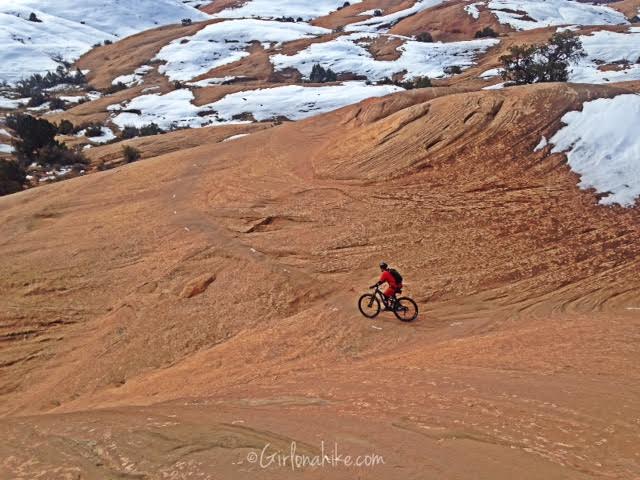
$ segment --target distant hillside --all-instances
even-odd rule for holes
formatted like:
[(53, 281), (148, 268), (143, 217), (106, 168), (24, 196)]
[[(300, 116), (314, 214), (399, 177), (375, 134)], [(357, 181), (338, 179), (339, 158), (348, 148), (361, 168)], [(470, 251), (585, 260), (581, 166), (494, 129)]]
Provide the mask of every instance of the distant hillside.
[(64, 62), (73, 62), (98, 42), (113, 41), (158, 26), (180, 22), (184, 18), (190, 18), (194, 21), (207, 19), (207, 15), (177, 0), (89, 0), (85, 1), (65, 0), (46, 1), (42, 0), (0, 0), (0, 81), (13, 83), (34, 73), (45, 73), (49, 70), (54, 70)]

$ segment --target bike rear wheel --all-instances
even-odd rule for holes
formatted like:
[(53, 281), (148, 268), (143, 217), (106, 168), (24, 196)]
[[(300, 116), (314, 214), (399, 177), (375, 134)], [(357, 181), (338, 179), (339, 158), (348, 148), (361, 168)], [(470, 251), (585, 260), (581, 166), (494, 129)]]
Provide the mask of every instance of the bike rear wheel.
[(375, 295), (371, 294), (365, 294), (360, 297), (358, 302), (358, 306), (360, 311), (365, 317), (369, 318), (373, 318), (377, 316), (380, 312), (381, 308), (380, 302)]
[(404, 322), (410, 322), (416, 319), (418, 315), (418, 307), (416, 303), (411, 298), (407, 297), (402, 297), (396, 300), (396, 305), (394, 309), (394, 313), (396, 317), (400, 320)]

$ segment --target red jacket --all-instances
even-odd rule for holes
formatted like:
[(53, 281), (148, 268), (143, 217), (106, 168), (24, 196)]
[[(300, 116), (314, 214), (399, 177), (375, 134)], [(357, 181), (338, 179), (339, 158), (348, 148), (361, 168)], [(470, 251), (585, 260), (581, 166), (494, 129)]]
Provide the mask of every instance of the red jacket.
[(395, 289), (399, 287), (398, 283), (395, 278), (389, 271), (386, 270), (382, 272), (382, 273), (379, 280), (381, 283), (386, 282), (390, 287)]

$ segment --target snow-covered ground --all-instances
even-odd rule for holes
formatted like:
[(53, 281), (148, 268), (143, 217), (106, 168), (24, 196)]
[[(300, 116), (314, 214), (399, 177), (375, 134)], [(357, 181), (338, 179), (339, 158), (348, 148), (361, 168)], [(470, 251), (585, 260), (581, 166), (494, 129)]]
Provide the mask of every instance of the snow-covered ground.
[(506, 82), (502, 82), (497, 84), (487, 86), (482, 88), (482, 90), (497, 90), (505, 88), (505, 86)]
[(582, 110), (569, 112), (563, 116), (562, 121), (565, 125), (548, 142), (553, 145), (552, 153), (565, 152), (571, 169), (582, 177), (578, 186), (585, 189), (593, 188), (598, 192), (605, 195), (599, 203), (605, 205), (619, 204), (628, 207), (633, 206), (640, 193), (640, 137), (637, 132), (640, 121), (640, 95), (625, 94), (609, 99), (599, 99), (584, 103)]
[(195, 82), (187, 82), (186, 85), (190, 87), (201, 88), (224, 84), (230, 82), (234, 80), (246, 78), (242, 76), (224, 76), (226, 77), (213, 78), (209, 78)]
[(353, 81), (331, 86), (315, 87), (307, 87), (292, 85), (268, 89), (261, 89), (230, 94), (207, 106), (218, 111), (218, 116), (224, 120), (230, 120), (233, 116), (248, 112), (258, 121), (267, 120), (274, 117), (283, 116), (291, 120), (298, 120), (340, 108), (347, 105), (359, 102), (367, 98), (383, 96), (403, 89), (391, 85), (375, 86), (368, 85), (364, 82)]
[(159, 68), (160, 72), (165, 74), (172, 80), (189, 80), (207, 72), (214, 68), (237, 61), (249, 55), (247, 51), (252, 41), (258, 41), (266, 47), (284, 42), (330, 33), (327, 29), (312, 26), (302, 22), (298, 23), (290, 23), (275, 21), (251, 19), (237, 19), (212, 24), (207, 26), (192, 36), (178, 39), (161, 49), (156, 58), (168, 62)]
[(30, 98), (20, 98), (16, 99), (8, 98), (0, 96), (0, 109), (15, 109), (25, 105), (29, 102)]
[(345, 31), (352, 32), (382, 32), (387, 31), (394, 25), (403, 19), (416, 14), (422, 11), (440, 4), (447, 0), (417, 0), (412, 6), (406, 9), (386, 15), (370, 18), (366, 20), (345, 26)]
[(477, 7), (486, 5), (486, 3), (484, 2), (474, 2), (476, 3), (469, 4), (464, 7), (464, 10), (475, 19), (479, 19), (480, 13), (479, 8)]
[[(116, 136), (110, 128), (102, 126), (101, 129), (101, 135), (92, 137), (87, 137), (88, 140), (94, 143), (101, 144), (106, 143), (116, 138)], [(86, 136), (86, 130), (81, 130), (76, 136), (80, 137)]]
[(594, 5), (567, 0), (490, 0), (487, 6), (497, 18), (500, 23), (509, 25), (518, 30), (526, 30), (551, 26), (570, 25), (605, 25), (628, 24), (627, 18), (621, 13), (606, 6)]
[(14, 152), (14, 148), (10, 145), (0, 143), (0, 154), (10, 154)]
[(64, 101), (73, 104), (79, 103), (82, 101), (93, 101), (98, 99), (102, 97), (102, 93), (95, 91), (91, 91), (81, 95), (62, 95), (57, 97)]
[[(309, 20), (329, 14), (345, 4), (344, 0), (248, 0), (240, 8), (228, 8), (214, 16), (224, 18), (264, 18), (269, 19), (285, 17), (301, 18), (304, 20)], [(351, 4), (361, 3), (363, 0), (350, 0)]]
[(180, 0), (185, 4), (191, 6), (195, 8), (203, 7), (208, 5), (214, 3), (215, 0)]
[[(54, 169), (46, 171), (44, 176), (40, 177), (37, 181), (41, 183), (52, 181), (54, 181), (66, 176), (73, 171), (73, 168), (68, 166), (63, 166), (58, 169)], [(28, 180), (34, 177), (27, 176)], [(84, 174), (84, 171), (79, 172)]]
[(19, 7), (8, 8), (0, 3), (0, 70), (0, 81), (14, 83), (33, 74), (54, 70), (61, 65), (61, 61), (72, 61), (91, 48), (92, 43), (107, 39), (116, 39), (112, 35), (78, 23), (39, 12), (36, 13), (42, 23), (30, 22), (28, 18), (32, 10)]
[(43, 13), (93, 28), (97, 30), (122, 38), (144, 30), (168, 24), (178, 23), (184, 18), (190, 18), (194, 21), (205, 20), (210, 17), (190, 6), (185, 5), (179, 0), (0, 0), (0, 7), (4, 11), (22, 7), (26, 10)]
[(154, 67), (147, 65), (143, 65), (138, 68), (131, 74), (127, 75), (123, 75), (115, 78), (112, 82), (113, 86), (114, 85), (121, 83), (129, 87), (141, 84), (144, 80), (144, 76), (154, 69)]
[(487, 70), (480, 75), (480, 78), (487, 79), (489, 79), (501, 75), (503, 70), (502, 68), (496, 67), (498, 68), (494, 68)]
[(226, 138), (222, 141), (223, 143), (239, 139), (250, 135), (245, 133), (246, 134), (237, 134)]
[[(178, 23), (183, 17), (202, 21), (209, 16), (176, 0), (0, 0), (0, 81), (14, 83), (33, 74), (54, 70), (64, 61), (74, 61), (94, 45), (105, 40), (114, 40), (151, 28), (170, 23)], [(41, 22), (28, 21), (31, 13), (35, 14)]]
[[(590, 35), (581, 35), (580, 39), (587, 56), (580, 60), (576, 65), (572, 66), (569, 81), (580, 83), (595, 83), (616, 82), (632, 80), (640, 80), (640, 40), (640, 28), (631, 28), (628, 33), (621, 33), (606, 31), (598, 31)], [(620, 64), (627, 62), (626, 66), (620, 70), (598, 71), (598, 66), (604, 64)]]
[[(113, 122), (121, 128), (128, 126), (140, 127), (155, 123), (164, 130), (181, 127), (200, 127), (211, 123), (211, 120), (198, 115), (203, 109), (192, 104), (195, 97), (189, 89), (178, 89), (164, 95), (156, 94), (149, 94), (140, 96), (133, 99), (124, 107), (118, 104), (109, 106), (108, 110), (116, 113)], [(120, 111), (124, 109), (129, 110), (139, 110), (141, 114)]]
[[(371, 9), (362, 12), (357, 15), (359, 16), (374, 16), (377, 9)], [(382, 9), (378, 9), (381, 11), (382, 13)]]
[[(162, 129), (186, 127), (199, 128), (216, 122), (243, 123), (233, 118), (245, 114), (251, 114), (255, 120), (260, 121), (282, 116), (292, 120), (298, 120), (329, 111), (372, 97), (383, 96), (403, 89), (388, 85), (380, 86), (367, 85), (363, 82), (345, 82), (339, 85), (316, 87), (307, 87), (291, 85), (267, 89), (251, 90), (227, 95), (220, 100), (200, 107), (193, 104), (194, 96), (190, 90), (186, 89), (175, 90), (164, 95), (153, 94), (137, 97), (124, 106), (120, 105), (113, 105), (108, 108), (114, 113), (113, 122), (120, 127), (131, 126), (141, 127), (155, 122)], [(131, 113), (132, 109), (141, 113)]]
[[(589, 35), (581, 35), (580, 37), (586, 56), (578, 60), (578, 62), (570, 66), (568, 81), (575, 83), (591, 83), (595, 84), (636, 80), (640, 80), (640, 28), (634, 27), (625, 32), (614, 32), (603, 30), (594, 32)], [(482, 73), (480, 77), (488, 80), (501, 74), (502, 68), (493, 68)], [(618, 65), (617, 69), (602, 70), (598, 68), (607, 65)]]
[(444, 69), (451, 66), (466, 67), (472, 65), (476, 56), (499, 42), (497, 39), (486, 39), (458, 42), (442, 43), (438, 42), (430, 43), (407, 40), (398, 49), (402, 54), (397, 60), (387, 61), (376, 60), (362, 44), (373, 40), (380, 35), (373, 33), (353, 33), (327, 42), (315, 43), (293, 55), (273, 55), (271, 60), (275, 67), (280, 70), (289, 67), (295, 68), (308, 78), (314, 64), (319, 64), (326, 68), (330, 68), (337, 73), (351, 73), (364, 76), (371, 80), (381, 80), (394, 74), (406, 71), (405, 80), (423, 76), (434, 78), (445, 76)]

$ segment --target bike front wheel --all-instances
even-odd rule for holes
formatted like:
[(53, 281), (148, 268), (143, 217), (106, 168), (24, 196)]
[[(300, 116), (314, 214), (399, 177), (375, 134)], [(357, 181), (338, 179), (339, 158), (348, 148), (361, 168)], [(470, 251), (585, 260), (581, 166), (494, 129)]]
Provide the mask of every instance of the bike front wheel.
[(408, 297), (404, 297), (397, 299), (396, 304), (394, 311), (395, 316), (400, 320), (404, 322), (410, 322), (416, 319), (418, 315), (418, 307), (414, 300)]
[(375, 295), (371, 294), (365, 294), (360, 297), (358, 304), (359, 309), (362, 314), (363, 315), (368, 318), (373, 318), (377, 316), (380, 312), (381, 308), (380, 302)]

